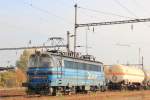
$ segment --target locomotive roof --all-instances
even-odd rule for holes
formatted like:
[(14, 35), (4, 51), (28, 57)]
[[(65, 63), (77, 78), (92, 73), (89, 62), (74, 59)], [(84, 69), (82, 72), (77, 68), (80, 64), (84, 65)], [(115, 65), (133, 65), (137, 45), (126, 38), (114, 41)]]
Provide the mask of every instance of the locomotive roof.
[(92, 60), (89, 60), (78, 57), (70, 56), (63, 55), (52, 53), (51, 55), (64, 57), (67, 58), (69, 58), (79, 60), (91, 62), (103, 64), (102, 62), (98, 61), (94, 60), (96, 61)]
[[(65, 52), (52, 52), (48, 51), (46, 52), (42, 52), (42, 54), (48, 54), (49, 55), (50, 54), (51, 55), (63, 57), (68, 58), (79, 60), (90, 62), (103, 64), (103, 63), (94, 59), (95, 60), (85, 59), (80, 57), (85, 56), (92, 56), (90, 55), (86, 55), (76, 56), (76, 57), (63, 54), (63, 53), (67, 53)], [(41, 52), (37, 52), (38, 56), (40, 53)], [(31, 56), (35, 55), (36, 54), (32, 54)]]

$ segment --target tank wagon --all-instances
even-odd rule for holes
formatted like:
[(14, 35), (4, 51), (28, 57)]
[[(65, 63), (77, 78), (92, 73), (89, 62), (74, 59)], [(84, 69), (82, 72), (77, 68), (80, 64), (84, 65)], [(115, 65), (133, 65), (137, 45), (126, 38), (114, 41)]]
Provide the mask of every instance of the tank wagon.
[(143, 82), (144, 86), (144, 89), (150, 89), (150, 71), (144, 70), (143, 70), (145, 74), (145, 77)]
[(103, 63), (96, 61), (95, 62), (95, 58), (89, 55), (84, 55), (80, 56), (79, 53), (74, 54), (73, 52), (68, 52), (50, 51), (46, 51), (42, 53), (40, 52), (35, 52), (37, 53), (31, 55), (29, 59), (29, 61), (27, 73), (28, 80), (26, 84), (27, 88), (27, 93), (46, 94), (52, 95), (56, 95), (60, 93), (63, 93), (68, 94), (72, 92), (79, 92), (96, 91), (100, 90), (101, 91), (105, 91), (105, 87), (106, 85), (103, 68)]
[(121, 89), (119, 90), (130, 89), (128, 90), (138, 89), (145, 88), (145, 89), (149, 88), (150, 84), (149, 85), (150, 81), (150, 73), (145, 71), (146, 70), (143, 70), (134, 66), (117, 65), (112, 65), (111, 67), (106, 66), (105, 74), (106, 78), (108, 81), (108, 88), (112, 90), (117, 89)]

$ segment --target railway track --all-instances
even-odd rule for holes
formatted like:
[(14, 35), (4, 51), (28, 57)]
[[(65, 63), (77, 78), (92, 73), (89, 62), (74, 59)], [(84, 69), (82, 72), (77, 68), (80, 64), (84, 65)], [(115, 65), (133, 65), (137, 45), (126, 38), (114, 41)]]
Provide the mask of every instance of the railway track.
[(122, 99), (124, 100), (125, 97), (125, 100), (150, 100), (150, 91), (146, 90), (148, 91), (122, 91), (124, 92), (115, 91), (99, 92), (92, 93), (86, 94), (76, 94), (72, 95), (54, 96), (32, 95), (27, 95), (26, 96), (25, 91), (24, 89), (20, 89), (16, 90), (13, 89), (9, 90), (0, 90), (0, 100), (85, 100), (83, 99), (90, 100), (118, 100)]
[(18, 96), (22, 96), (26, 94), (25, 92), (25, 88), (8, 88), (6, 89), (0, 89), (0, 97), (7, 97)]

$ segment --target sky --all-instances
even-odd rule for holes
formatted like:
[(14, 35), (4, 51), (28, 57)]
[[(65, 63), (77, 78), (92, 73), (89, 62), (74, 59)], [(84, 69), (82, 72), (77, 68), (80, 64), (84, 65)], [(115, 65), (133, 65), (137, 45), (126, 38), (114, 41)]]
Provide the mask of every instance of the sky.
[[(9, 47), (23, 47), (28, 45), (29, 40), (33, 41), (32, 42), (31, 46), (37, 45), (41, 45), (48, 40), (48, 38), (55, 36), (59, 36), (64, 38), (66, 41), (66, 32), (69, 31), (73, 35), (74, 25), (74, 4), (77, 2), (79, 8), (78, 9), (77, 23), (103, 22), (108, 21), (114, 21), (131, 19), (138, 18), (150, 18), (150, 6), (149, 8), (150, 0), (75, 0), (15, 0), (0, 0), (0, 48)], [(144, 57), (144, 64), (149, 70), (150, 63), (149, 58), (150, 60), (150, 45), (149, 47), (150, 41), (150, 22), (144, 22), (146, 23), (124, 24), (120, 25), (98, 26), (94, 27), (94, 33), (93, 31), (93, 27), (78, 28), (77, 33), (77, 45), (83, 47), (77, 48), (77, 51), (85, 54), (86, 36), (87, 32), (88, 48), (88, 54), (94, 55), (97, 59), (107, 65), (119, 63), (122, 64), (130, 63), (128, 64), (137, 64), (139, 60), (139, 47), (141, 50), (140, 55)], [(16, 61), (19, 57), (22, 51), (0, 51), (0, 66), (6, 66), (10, 64), (14, 65)], [(120, 43), (122, 45), (116, 45)]]

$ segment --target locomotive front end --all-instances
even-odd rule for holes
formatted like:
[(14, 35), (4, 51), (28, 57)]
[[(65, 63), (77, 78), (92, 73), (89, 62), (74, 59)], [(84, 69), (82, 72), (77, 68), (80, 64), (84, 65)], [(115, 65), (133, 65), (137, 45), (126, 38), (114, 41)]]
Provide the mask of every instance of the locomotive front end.
[(51, 55), (46, 54), (42, 54), (38, 53), (39, 54), (34, 54), (30, 56), (28, 65), (29, 67), (27, 71), (27, 79), (28, 77), (27, 86), (28, 90), (27, 93), (39, 93), (43, 92), (45, 93), (49, 93), (51, 84), (52, 76), (52, 70), (53, 66), (52, 59), (50, 56)]

